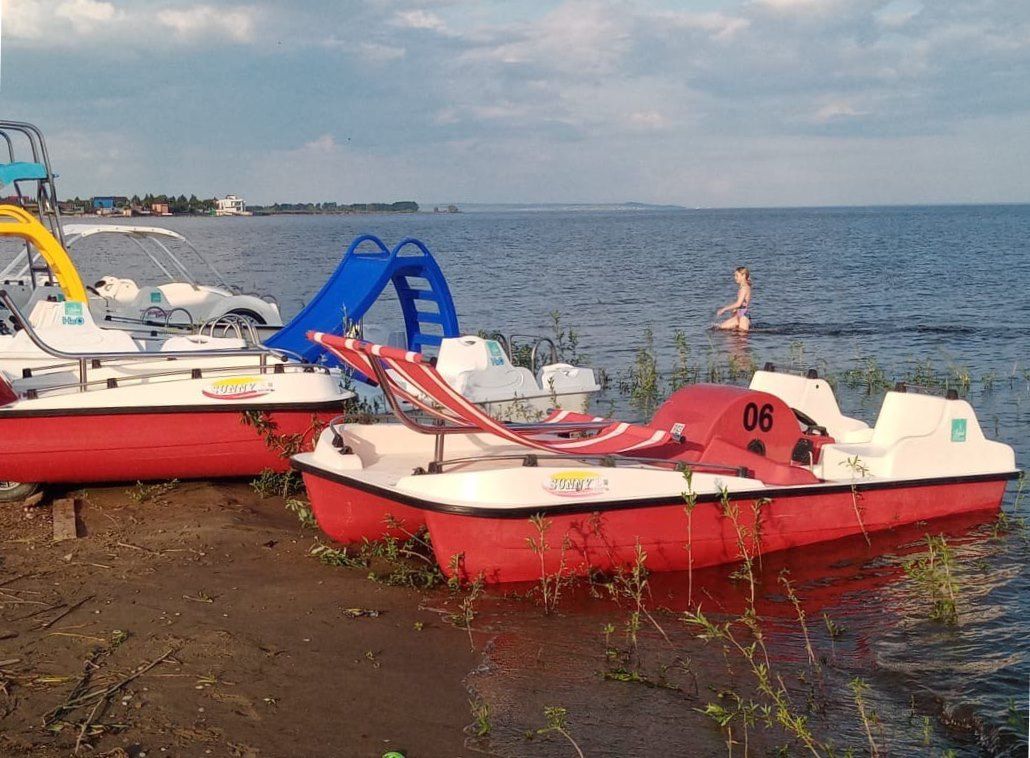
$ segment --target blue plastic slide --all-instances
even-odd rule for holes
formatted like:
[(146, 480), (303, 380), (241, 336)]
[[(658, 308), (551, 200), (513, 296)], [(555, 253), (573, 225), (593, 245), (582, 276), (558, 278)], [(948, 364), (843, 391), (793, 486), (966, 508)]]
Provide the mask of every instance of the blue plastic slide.
[[(292, 352), (313, 363), (324, 356), (324, 349), (306, 339), (306, 332), (313, 331), (341, 335), (345, 327), (359, 322), (391, 282), (396, 290), (404, 318), (408, 349), (420, 352), (427, 346), (439, 346), (442, 338), (460, 336), (455, 306), (443, 273), (427, 247), (416, 238), (404, 238), (391, 250), (376, 236), (364, 233), (352, 242), (338, 267), (315, 297), (287, 324), (264, 342), (268, 347)], [(373, 249), (359, 250), (363, 243), (371, 243)]]

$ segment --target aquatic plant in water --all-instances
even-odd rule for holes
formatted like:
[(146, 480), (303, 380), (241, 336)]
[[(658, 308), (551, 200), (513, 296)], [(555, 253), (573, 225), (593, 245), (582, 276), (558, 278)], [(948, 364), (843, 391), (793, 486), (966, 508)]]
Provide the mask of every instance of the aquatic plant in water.
[(926, 535), (927, 554), (904, 562), (904, 570), (923, 590), (931, 602), (930, 618), (949, 625), (957, 625), (958, 615), (956, 594), (957, 584), (954, 574), (954, 555), (943, 534), (932, 535)]
[(654, 335), (651, 326), (647, 326), (644, 332), (642, 344), (637, 349), (634, 362), (629, 371), (628, 383), (631, 406), (646, 418), (651, 418), (660, 401), (661, 387), (661, 376), (657, 366), (654, 342)]
[(552, 574), (547, 573), (546, 566), (546, 554), (552, 548), (547, 539), (547, 533), (553, 524), (541, 514), (535, 514), (528, 519), (536, 532), (536, 536), (526, 537), (527, 546), (538, 556), (540, 564), (540, 574), (539, 587), (545, 614), (550, 614), (556, 609), (563, 585), (572, 580), (567, 576), (566, 553), (571, 545), (567, 535), (563, 536), (560, 547), (561, 551), (558, 570)]

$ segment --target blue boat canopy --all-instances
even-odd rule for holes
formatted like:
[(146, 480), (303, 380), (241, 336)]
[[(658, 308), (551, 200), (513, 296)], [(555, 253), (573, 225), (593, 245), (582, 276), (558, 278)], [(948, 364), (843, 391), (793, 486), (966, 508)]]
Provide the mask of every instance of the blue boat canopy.
[(0, 164), (0, 186), (11, 184), (16, 181), (29, 180), (42, 180), (47, 178), (47, 172), (45, 167), (42, 163), (26, 162), (11, 162), (13, 163)]

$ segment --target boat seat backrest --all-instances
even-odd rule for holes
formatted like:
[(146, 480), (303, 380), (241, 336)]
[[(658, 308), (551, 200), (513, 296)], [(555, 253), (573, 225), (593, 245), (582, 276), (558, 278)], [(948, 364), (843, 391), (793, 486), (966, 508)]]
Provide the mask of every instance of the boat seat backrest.
[(456, 375), (466, 371), (484, 370), (491, 367), (508, 367), (512, 365), (497, 341), (484, 339), (477, 336), (463, 336), (442, 339), (437, 358), (437, 369), (443, 376)]
[(79, 327), (84, 331), (98, 328), (95, 323), (88, 307), (76, 301), (57, 301), (39, 300), (32, 308), (29, 314), (29, 322), (36, 330), (62, 326)]
[(972, 407), (966, 401), (913, 393), (889, 392), (885, 398), (870, 440), (864, 443), (823, 445), (821, 456), (823, 479), (844, 480), (868, 476), (886, 478), (915, 478), (939, 476), (958, 476), (1012, 470), (1015, 464), (1012, 447), (986, 439)]
[(474, 336), (464, 336), (455, 338), (443, 338), (436, 362), (437, 372), (462, 393), (471, 392), (479, 401), (481, 392), (495, 394), (499, 391), (523, 395), (536, 389), (535, 378), (529, 370), (511, 364), (498, 342)]
[(940, 429), (950, 404), (957, 402), (940, 397), (916, 393), (898, 392), (887, 392), (873, 430), (871, 443), (886, 448), (902, 438), (930, 436)]
[(135, 281), (131, 279), (114, 277), (115, 276), (106, 276), (102, 278), (103, 285), (97, 289), (99, 293), (104, 297), (121, 302), (133, 302), (139, 293), (139, 288)]
[(581, 368), (564, 363), (548, 364), (541, 368), (536, 379), (539, 386), (545, 391), (558, 394), (574, 392), (592, 392), (600, 389), (593, 370), (588, 368)]
[[(138, 346), (128, 333), (118, 330), (106, 330), (97, 325), (87, 304), (76, 301), (40, 301), (35, 304), (28, 319), (39, 338), (50, 347), (67, 352), (138, 352)], [(21, 330), (14, 334), (10, 342), (4, 345), (4, 352), (15, 354), (44, 354), (34, 344), (25, 331)]]
[[(509, 391), (518, 395), (540, 392), (534, 376), (528, 369), (509, 366), (505, 367), (495, 366), (480, 370), (467, 371), (458, 374), (452, 386), (461, 386), (471, 390), (484, 390)], [(449, 382), (451, 378), (444, 376)]]
[(761, 370), (754, 373), (749, 389), (766, 392), (780, 398), (789, 406), (805, 414), (827, 429), (830, 436), (840, 440), (850, 433), (866, 429), (868, 425), (861, 421), (842, 415), (832, 388), (826, 380), (790, 374)]

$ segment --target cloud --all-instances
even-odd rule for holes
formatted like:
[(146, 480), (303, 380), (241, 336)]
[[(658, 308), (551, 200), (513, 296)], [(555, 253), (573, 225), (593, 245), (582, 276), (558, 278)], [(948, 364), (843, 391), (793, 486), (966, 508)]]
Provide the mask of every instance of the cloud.
[(339, 149), (334, 137), (330, 134), (324, 134), (315, 139), (307, 142), (298, 151), (309, 155), (314, 154), (324, 155), (337, 153)]
[[(1000, 188), (1026, 187), (1018, 171), (1030, 157), (1030, 5), (1003, 0), (724, 0), (694, 4), (637, 0), (555, 0), (549, 3), (515, 3), (496, 0), (314, 0), (286, 5), (247, 0), (59, 0), (5, 0), (5, 108), (53, 125), (70, 124), (139, 144), (139, 155), (122, 154), (118, 171), (180, 192), (222, 187), (271, 200), (314, 192), (344, 200), (356, 175), (378, 193), (500, 199), (599, 200), (605, 192), (705, 205), (716, 202), (694, 193), (713, 192), (721, 204), (813, 201), (844, 150), (851, 166), (887, 166), (910, 145), (922, 150), (919, 170), (929, 177), (935, 146), (965, 157), (964, 168), (993, 199), (999, 196), (973, 158), (984, 159), (974, 143), (994, 144), (992, 129), (1004, 129), (1010, 160), (990, 162)], [(891, 199), (919, 186), (916, 175), (880, 182)], [(854, 180), (853, 198), (870, 199), (878, 186), (867, 172)], [(849, 178), (833, 178), (833, 200), (847, 203)], [(96, 70), (105, 70), (104, 100), (97, 99)]]
[(747, 18), (716, 12), (693, 13), (689, 12), (656, 12), (652, 19), (659, 24), (669, 24), (676, 28), (705, 31), (715, 39), (726, 40), (751, 26), (751, 21)]
[(48, 8), (41, 2), (37, 0), (6, 0), (3, 5), (4, 21), (3, 30), (4, 36), (11, 40), (37, 40), (45, 34), (47, 20), (51, 14)]
[(563, 3), (539, 19), (527, 25), (506, 30), (492, 39), (484, 40), (463, 56), (470, 61), (494, 61), (508, 65), (532, 66), (545, 70), (553, 70), (576, 76), (595, 76), (614, 72), (626, 52), (631, 37), (628, 28), (630, 17), (607, 4), (588, 0), (573, 0)]
[(109, 2), (101, 2), (97, 0), (67, 0), (58, 5), (54, 11), (55, 16), (68, 20), (74, 27), (83, 28), (90, 28), (98, 24), (112, 21), (118, 14), (113, 4)]
[(822, 105), (815, 114), (814, 120), (819, 123), (827, 123), (835, 121), (867, 115), (868, 111), (858, 110), (848, 102), (833, 102)]
[(113, 3), (96, 0), (65, 0), (55, 5), (44, 0), (6, 0), (3, 7), (4, 35), (15, 42), (23, 41), (32, 42), (40, 41), (65, 46), (74, 38), (91, 35), (99, 31), (106, 31), (111, 23), (123, 19), (125, 14), (118, 10)]
[(55, 3), (44, 0), (4, 0), (4, 35), (17, 45), (90, 49), (91, 44), (100, 53), (109, 58), (116, 53), (130, 54), (141, 49), (166, 48), (177, 43), (192, 43), (200, 39), (224, 39), (242, 43), (254, 40), (257, 22), (262, 14), (259, 8), (243, 5), (218, 6), (203, 4), (181, 7), (173, 7), (146, 2), (110, 2), (106, 0), (65, 0)]
[(649, 111), (640, 111), (629, 114), (628, 119), (629, 124), (633, 127), (646, 130), (660, 130), (666, 128), (669, 124), (667, 118), (658, 111), (651, 110)]
[(820, 13), (830, 11), (835, 3), (831, 0), (755, 0), (754, 5), (763, 8), (782, 13), (806, 13), (815, 12)]
[(446, 25), (440, 17), (431, 12), (419, 9), (414, 10), (400, 11), (394, 14), (393, 21), (395, 25), (407, 28), (414, 29), (438, 31), (446, 31)]
[(158, 22), (173, 31), (180, 39), (192, 41), (202, 38), (219, 37), (241, 43), (250, 42), (254, 38), (256, 9), (248, 6), (225, 6), (195, 5), (187, 8), (166, 8), (157, 13)]
[(362, 42), (358, 48), (358, 54), (364, 59), (372, 62), (381, 63), (400, 59), (405, 57), (406, 51), (404, 47), (399, 47), (367, 42)]

